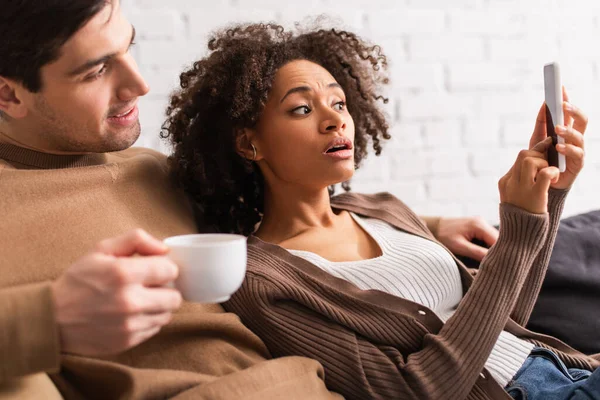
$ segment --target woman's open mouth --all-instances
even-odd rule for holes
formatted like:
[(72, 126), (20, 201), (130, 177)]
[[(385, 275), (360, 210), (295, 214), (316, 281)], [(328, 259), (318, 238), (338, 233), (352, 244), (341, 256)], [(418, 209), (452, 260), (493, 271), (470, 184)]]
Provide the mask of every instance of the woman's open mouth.
[(330, 142), (323, 154), (327, 156), (331, 157), (335, 159), (348, 159), (353, 157), (353, 146), (352, 142), (348, 139), (344, 137), (339, 137)]

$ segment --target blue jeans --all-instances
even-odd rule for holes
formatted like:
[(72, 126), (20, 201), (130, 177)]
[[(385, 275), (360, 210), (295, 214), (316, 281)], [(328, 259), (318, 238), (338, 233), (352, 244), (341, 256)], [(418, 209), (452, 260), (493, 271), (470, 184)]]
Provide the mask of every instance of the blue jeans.
[(505, 389), (514, 399), (523, 400), (564, 400), (568, 399), (577, 400), (600, 400), (600, 367), (593, 372), (586, 370), (566, 367), (556, 354), (546, 349), (535, 347), (531, 353), (514, 377), (508, 384)]

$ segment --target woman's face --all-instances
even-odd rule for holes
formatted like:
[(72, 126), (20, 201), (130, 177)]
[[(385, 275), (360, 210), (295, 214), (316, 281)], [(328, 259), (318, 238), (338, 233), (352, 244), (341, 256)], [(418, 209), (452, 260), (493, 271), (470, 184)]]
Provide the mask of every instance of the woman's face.
[(263, 112), (255, 128), (248, 137), (257, 150), (256, 160), (268, 184), (273, 185), (289, 184), (314, 189), (321, 189), (333, 184), (345, 181), (352, 177), (354, 170), (354, 123), (346, 107), (344, 91), (328, 71), (315, 63), (304, 60), (295, 60), (281, 67), (275, 76), (274, 83)]

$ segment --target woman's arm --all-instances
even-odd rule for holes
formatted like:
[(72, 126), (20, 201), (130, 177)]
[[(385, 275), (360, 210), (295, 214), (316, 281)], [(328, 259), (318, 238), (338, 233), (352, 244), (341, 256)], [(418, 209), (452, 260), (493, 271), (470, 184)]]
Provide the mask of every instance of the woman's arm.
[[(585, 153), (584, 148), (584, 136), (588, 123), (588, 117), (583, 111), (569, 102), (569, 96), (563, 86), (565, 125), (560, 127), (555, 127), (556, 134), (564, 139), (565, 145), (556, 145), (556, 151), (566, 156), (566, 167), (564, 172), (560, 173), (558, 180), (552, 183), (548, 196), (548, 209), (550, 216), (550, 225), (548, 239), (538, 257), (535, 261), (530, 274), (524, 286), (511, 316), (515, 321), (523, 326), (527, 324), (538, 296), (546, 272), (567, 193), (574, 183), (584, 164)], [(538, 114), (534, 131), (530, 140), (530, 149), (538, 142), (545, 139), (547, 134), (545, 105), (542, 105)]]
[(540, 252), (533, 263), (531, 270), (524, 284), (514, 308), (511, 314), (511, 318), (520, 325), (525, 326), (529, 320), (543, 283), (548, 266), (560, 222), (561, 216), (568, 190), (564, 190), (550, 189), (548, 206), (549, 212), (549, 232), (545, 243)]

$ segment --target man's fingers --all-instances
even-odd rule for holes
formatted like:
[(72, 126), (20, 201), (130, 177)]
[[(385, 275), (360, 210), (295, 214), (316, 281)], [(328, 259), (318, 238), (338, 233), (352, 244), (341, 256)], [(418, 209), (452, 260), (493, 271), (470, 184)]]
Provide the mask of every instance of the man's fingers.
[(460, 243), (460, 249), (456, 253), (460, 255), (468, 257), (475, 260), (479, 262), (487, 255), (488, 249), (477, 245), (466, 240)]
[(103, 240), (97, 245), (96, 250), (105, 254), (117, 257), (128, 257), (135, 254), (144, 255), (165, 255), (168, 251), (168, 247), (162, 242), (141, 229), (136, 229), (118, 237)]
[(146, 286), (162, 286), (167, 284), (177, 278), (178, 274), (178, 268), (176, 264), (168, 258), (164, 256), (155, 256), (151, 257), (125, 257), (117, 259), (114, 265), (114, 279), (120, 284), (140, 284)]
[(138, 345), (144, 342), (157, 334), (160, 330), (162, 326), (157, 326), (147, 330), (138, 332), (136, 333), (128, 340), (127, 347), (128, 348)]
[(122, 325), (120, 330), (127, 334), (134, 334), (162, 327), (170, 322), (172, 318), (172, 312), (161, 312), (163, 313), (151, 314), (140, 314), (127, 318)]
[(489, 246), (493, 246), (496, 242), (499, 236), (499, 230), (494, 227), (490, 225), (486, 222), (486, 223), (481, 225), (479, 231), (476, 236), (478, 238), (482, 240)]
[(116, 297), (111, 308), (112, 317), (118, 318), (124, 315), (128, 315), (132, 316), (140, 314), (158, 314), (175, 311), (181, 306), (182, 300), (181, 294), (177, 290), (169, 288), (149, 288), (139, 285), (131, 285), (122, 291), (120, 295)]
[(139, 297), (138, 301), (141, 306), (139, 312), (150, 314), (158, 314), (175, 311), (181, 306), (182, 300), (181, 294), (177, 290), (168, 288), (143, 288), (139, 293)]

